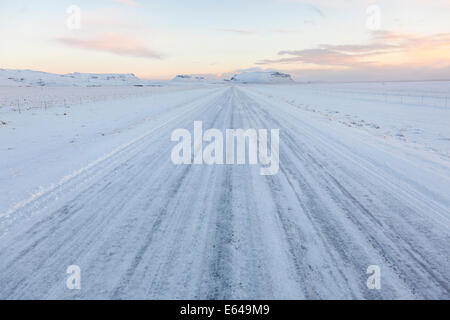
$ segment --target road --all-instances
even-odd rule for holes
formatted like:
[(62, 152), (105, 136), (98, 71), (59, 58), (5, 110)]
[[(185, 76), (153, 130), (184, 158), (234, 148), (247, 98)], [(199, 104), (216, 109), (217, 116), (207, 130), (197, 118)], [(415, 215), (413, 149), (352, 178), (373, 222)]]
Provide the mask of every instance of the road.
[[(450, 185), (450, 177), (433, 173), (414, 158), (342, 128), (332, 126), (289, 104), (274, 101), (244, 86), (228, 86), (214, 89), (207, 95), (169, 109), (154, 123), (149, 124), (148, 132), (99, 159), (46, 192), (15, 208), (0, 220), (0, 299), (179, 299), (389, 299), (450, 298), (450, 215), (448, 195), (424, 187), (407, 173), (414, 171), (429, 176), (435, 174), (442, 184)], [(194, 120), (202, 120), (204, 128), (275, 128), (280, 129), (280, 169), (277, 175), (260, 176), (259, 165), (174, 165), (170, 159), (172, 131), (177, 128), (193, 129)], [(66, 268), (77, 264), (81, 271), (81, 290), (68, 290)], [(381, 289), (368, 289), (366, 269), (372, 265), (380, 266)]]

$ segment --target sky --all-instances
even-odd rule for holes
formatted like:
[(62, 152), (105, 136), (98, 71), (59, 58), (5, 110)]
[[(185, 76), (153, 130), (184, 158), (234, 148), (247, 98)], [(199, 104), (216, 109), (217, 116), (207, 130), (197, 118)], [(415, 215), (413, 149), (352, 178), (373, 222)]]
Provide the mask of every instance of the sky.
[(199, 74), (222, 79), (247, 70), (276, 70), (289, 73), (298, 81), (328, 80), (333, 81), (413, 80), (450, 79), (450, 0), (205, 0), (57, 0), (0, 0), (0, 68), (13, 69), (29, 69), (57, 73), (83, 72), (96, 73), (133, 73), (143, 79), (170, 79), (179, 74)]

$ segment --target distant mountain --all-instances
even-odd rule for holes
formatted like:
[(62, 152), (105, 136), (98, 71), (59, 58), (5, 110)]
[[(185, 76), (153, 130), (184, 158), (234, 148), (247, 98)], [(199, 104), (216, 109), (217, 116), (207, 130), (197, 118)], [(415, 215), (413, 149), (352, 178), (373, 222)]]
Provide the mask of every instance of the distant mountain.
[(184, 84), (188, 83), (203, 84), (222, 84), (225, 82), (221, 79), (219, 79), (202, 75), (194, 75), (180, 74), (173, 78), (170, 82), (173, 84)]
[(94, 86), (117, 86), (121, 85), (140, 86), (151, 85), (150, 81), (144, 81), (140, 79), (133, 74), (106, 74), (82, 73), (56, 74), (38, 71), (24, 70), (0, 69), (0, 85), (5, 86), (75, 86), (87, 87)]
[(293, 82), (291, 75), (275, 71), (258, 71), (254, 72), (244, 72), (233, 76), (230, 80), (231, 82), (250, 83), (288, 83)]
[(141, 84), (142, 81), (133, 74), (105, 74), (83, 73), (79, 73), (74, 73), (63, 75), (63, 77), (68, 77), (76, 80), (80, 80), (85, 83), (97, 84), (122, 85), (126, 84), (135, 85)]
[(174, 82), (205, 82), (209, 80), (204, 77), (205, 76), (193, 75), (188, 75), (182, 74), (184, 75), (178, 75), (173, 79), (171, 80)]

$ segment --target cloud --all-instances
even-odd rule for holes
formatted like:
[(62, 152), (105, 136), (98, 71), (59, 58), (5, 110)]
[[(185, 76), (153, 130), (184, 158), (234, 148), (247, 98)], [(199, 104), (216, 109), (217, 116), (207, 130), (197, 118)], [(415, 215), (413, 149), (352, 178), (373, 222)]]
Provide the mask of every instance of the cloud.
[(273, 33), (288, 34), (296, 33), (300, 33), (303, 31), (300, 29), (273, 29), (269, 31)]
[(115, 33), (107, 33), (97, 38), (85, 39), (64, 37), (55, 39), (59, 43), (69, 46), (88, 50), (99, 51), (112, 53), (123, 56), (129, 56), (153, 59), (161, 59), (162, 56), (149, 48), (145, 44), (138, 40), (131, 37)]
[(318, 47), (325, 50), (342, 52), (351, 53), (351, 54), (358, 53), (371, 52), (369, 53), (379, 52), (387, 50), (392, 50), (398, 48), (397, 45), (382, 43), (373, 43), (369, 44), (360, 44), (354, 45), (356, 44), (348, 45), (329, 45), (323, 44)]
[(237, 35), (248, 36), (256, 35), (260, 36), (264, 36), (270, 33), (277, 34), (287, 34), (303, 32), (301, 30), (297, 29), (269, 29), (257, 31), (253, 30), (239, 29), (230, 29), (226, 28), (224, 29), (218, 29), (218, 31), (235, 34)]
[(430, 35), (418, 35), (400, 34), (387, 31), (376, 31), (371, 34), (371, 41), (366, 44), (349, 44), (337, 45), (321, 44), (315, 48), (299, 50), (285, 50), (278, 52), (278, 56), (289, 56), (276, 59), (267, 59), (256, 62), (257, 65), (286, 64), (299, 62), (309, 64), (325, 66), (342, 66), (351, 67), (370, 66), (379, 62), (379, 57), (383, 55), (396, 53), (405, 54), (409, 52), (418, 52), (422, 50), (436, 49), (442, 46), (448, 46), (450, 43), (450, 33), (446, 33)]
[(378, 43), (384, 43), (388, 42), (396, 45), (405, 49), (412, 48), (425, 47), (446, 45), (450, 43), (450, 33), (443, 33), (428, 35), (420, 35), (405, 34), (395, 33), (387, 31), (377, 31), (373, 33), (374, 41)]
[(117, 3), (123, 4), (128, 6), (137, 7), (139, 6), (139, 3), (135, 2), (137, 1), (131, 0), (109, 0)]
[(322, 10), (317, 6), (312, 4), (308, 4), (308, 8), (312, 11), (314, 12), (321, 17), (324, 18), (325, 16)]
[(367, 58), (376, 55), (376, 52), (356, 53), (346, 53), (348, 52), (322, 47), (318, 47), (320, 48), (291, 51), (283, 51), (279, 52), (279, 55), (288, 55), (288, 58), (274, 59), (268, 59), (259, 61), (255, 64), (261, 65), (276, 64), (283, 63), (281, 64), (300, 62), (310, 64), (332, 66), (350, 66), (371, 64), (373, 62), (365, 60)]
[(297, 81), (413, 81), (436, 80), (450, 80), (450, 66), (444, 67), (412, 67), (409, 65), (399, 65), (401, 66), (377, 67), (367, 67), (341, 70), (319, 69), (313, 69), (281, 70), (292, 75), (293, 75)]
[(237, 34), (240, 35), (254, 35), (259, 34), (258, 32), (249, 30), (239, 29), (219, 29), (219, 30), (224, 32)]
[(322, 18), (325, 18), (325, 15), (323, 11), (319, 6), (328, 6), (330, 2), (334, 2), (337, 0), (332, 1), (328, 0), (324, 1), (319, 1), (315, 0), (311, 1), (303, 0), (275, 0), (278, 2), (284, 2), (297, 3), (302, 6), (307, 8)]
[(253, 72), (272, 71), (278, 71), (275, 69), (265, 69), (257, 67), (252, 67), (250, 68), (245, 68), (234, 70), (234, 73)]

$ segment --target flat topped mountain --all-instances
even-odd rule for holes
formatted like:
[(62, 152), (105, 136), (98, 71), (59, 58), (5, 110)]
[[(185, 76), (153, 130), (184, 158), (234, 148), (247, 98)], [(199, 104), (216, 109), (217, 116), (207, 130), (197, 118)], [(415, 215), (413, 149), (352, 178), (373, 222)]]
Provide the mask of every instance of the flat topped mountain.
[(144, 83), (141, 79), (137, 78), (134, 74), (108, 74), (86, 73), (81, 73), (77, 72), (68, 74), (57, 74), (38, 71), (27, 70), (0, 69), (0, 85), (15, 86), (81, 86), (79, 87), (96, 86), (137, 85)]
[(275, 71), (260, 71), (256, 72), (244, 72), (233, 76), (230, 80), (234, 82), (249, 83), (286, 83), (293, 82), (291, 75)]

